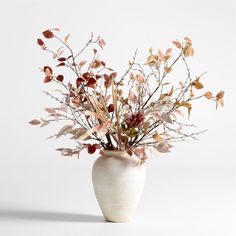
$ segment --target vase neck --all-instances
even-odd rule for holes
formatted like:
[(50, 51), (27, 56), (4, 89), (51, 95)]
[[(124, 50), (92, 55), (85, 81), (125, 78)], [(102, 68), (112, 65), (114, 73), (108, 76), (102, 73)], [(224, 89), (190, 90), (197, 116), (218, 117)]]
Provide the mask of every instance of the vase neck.
[(107, 157), (111, 157), (126, 158), (130, 158), (129, 154), (125, 151), (108, 150), (103, 150), (102, 152), (102, 156)]

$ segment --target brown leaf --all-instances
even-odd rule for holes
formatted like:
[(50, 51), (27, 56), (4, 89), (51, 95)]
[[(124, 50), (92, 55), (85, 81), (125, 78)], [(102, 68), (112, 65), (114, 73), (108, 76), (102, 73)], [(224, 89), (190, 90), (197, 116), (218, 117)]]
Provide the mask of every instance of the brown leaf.
[(112, 82), (112, 78), (110, 76), (106, 76), (104, 77), (105, 81), (104, 84), (105, 88), (109, 88), (111, 86)]
[(47, 121), (43, 120), (40, 126), (40, 128), (42, 128), (46, 126), (51, 122), (49, 121)]
[(117, 77), (117, 73), (116, 72), (112, 72), (110, 75), (111, 78), (114, 79)]
[(61, 62), (68, 60), (64, 57), (62, 57), (57, 59), (57, 60)]
[(73, 135), (73, 138), (77, 139), (81, 136), (85, 134), (87, 131), (85, 128), (81, 127), (80, 128), (76, 128), (69, 131), (69, 133)]
[(108, 107), (108, 111), (109, 113), (114, 111), (114, 105), (112, 104), (111, 103)]
[(170, 73), (172, 69), (171, 67), (164, 67), (164, 69), (166, 73)]
[(37, 125), (41, 124), (41, 121), (37, 119), (34, 119), (30, 121), (29, 124), (33, 125)]
[(201, 89), (204, 88), (203, 84), (201, 82), (197, 81), (195, 81), (195, 83), (194, 81), (192, 85), (197, 89)]
[(45, 111), (49, 112), (48, 113), (52, 115), (56, 114), (56, 112), (54, 108), (45, 108)]
[(155, 148), (154, 149), (161, 153), (167, 153), (171, 151), (169, 150), (172, 146), (166, 143), (160, 143), (151, 147)]
[(177, 48), (181, 49), (182, 48), (182, 44), (178, 41), (172, 41), (172, 42)]
[(91, 77), (91, 79), (90, 77), (86, 85), (87, 86), (93, 88), (95, 88), (95, 86), (97, 82), (95, 78)]
[(102, 62), (99, 60), (94, 60), (94, 62), (92, 64), (91, 68), (97, 69), (98, 68), (102, 66)]
[(161, 142), (159, 143), (163, 142), (163, 138), (157, 133), (155, 133), (156, 134), (153, 134), (152, 138), (157, 142)]
[(188, 110), (188, 117), (189, 119), (190, 115), (192, 108), (192, 104), (186, 101), (183, 102), (179, 105), (186, 107)]
[(63, 82), (64, 78), (64, 76), (63, 75), (59, 75), (56, 77), (56, 81), (57, 80), (61, 82)]
[(224, 91), (219, 91), (221, 92), (217, 93), (216, 98), (219, 99), (223, 98), (224, 96)]
[(184, 38), (184, 39), (189, 46), (192, 46), (192, 40), (187, 37)]
[(56, 136), (56, 138), (58, 138), (64, 134), (68, 133), (73, 127), (72, 125), (66, 125), (62, 127)]
[(41, 34), (43, 34), (45, 38), (49, 39), (54, 37), (54, 33), (53, 35), (52, 31), (48, 30), (45, 31)]
[(97, 148), (97, 144), (91, 144), (93, 145), (89, 144), (87, 148), (88, 153), (91, 154), (95, 153)]
[(187, 108), (192, 108), (192, 104), (186, 101), (183, 101), (181, 104), (181, 106), (183, 106)]
[(43, 70), (46, 76), (51, 76), (53, 73), (52, 68), (48, 66), (44, 66)]
[(37, 41), (38, 45), (41, 46), (45, 45), (42, 39), (38, 38)]
[(77, 89), (81, 84), (82, 83), (85, 81), (82, 77), (79, 77), (80, 78), (77, 78), (76, 83)]
[(46, 76), (44, 79), (44, 83), (48, 83), (52, 81), (53, 77), (51, 76)]
[(163, 112), (161, 116), (161, 117), (165, 122), (170, 123), (172, 124), (173, 122), (170, 117), (167, 113)]
[(192, 47), (189, 46), (185, 46), (183, 50), (183, 53), (185, 57), (192, 56), (194, 55), (194, 51)]
[(65, 64), (66, 63), (62, 62), (60, 63), (55, 67), (65, 66)]

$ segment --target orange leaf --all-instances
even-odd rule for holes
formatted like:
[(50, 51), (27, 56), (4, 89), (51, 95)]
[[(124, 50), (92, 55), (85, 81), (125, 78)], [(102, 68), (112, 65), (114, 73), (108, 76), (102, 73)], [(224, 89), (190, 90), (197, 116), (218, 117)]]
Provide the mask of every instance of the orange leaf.
[(164, 68), (166, 73), (170, 73), (172, 69), (171, 67), (166, 67)]
[(198, 81), (196, 82), (197, 81), (193, 82), (192, 86), (193, 85), (196, 89), (202, 89), (204, 87), (202, 83)]
[(157, 133), (156, 133), (154, 134), (153, 134), (152, 138), (157, 142), (163, 142), (163, 138)]
[(207, 99), (211, 99), (213, 95), (212, 96), (212, 92), (209, 91), (204, 94), (204, 95)]

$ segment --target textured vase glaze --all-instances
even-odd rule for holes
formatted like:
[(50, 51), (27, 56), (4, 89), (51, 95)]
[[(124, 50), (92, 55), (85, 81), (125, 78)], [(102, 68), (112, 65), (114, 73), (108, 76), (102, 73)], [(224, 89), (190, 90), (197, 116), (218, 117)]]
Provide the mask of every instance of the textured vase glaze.
[(104, 216), (107, 221), (118, 222), (124, 222), (129, 221), (133, 214), (137, 206), (141, 196), (143, 189), (145, 181), (146, 170), (144, 165), (137, 165), (137, 159), (134, 159), (134, 157), (130, 157), (125, 151), (104, 151), (104, 154), (96, 160), (93, 166), (92, 174), (92, 178), (94, 190), (96, 196), (101, 209)]

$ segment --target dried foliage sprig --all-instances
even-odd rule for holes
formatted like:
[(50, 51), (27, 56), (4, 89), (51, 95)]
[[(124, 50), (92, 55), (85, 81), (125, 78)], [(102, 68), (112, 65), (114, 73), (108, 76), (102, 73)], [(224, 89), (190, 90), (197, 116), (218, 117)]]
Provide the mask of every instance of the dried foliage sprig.
[[(114, 150), (124, 150), (130, 155), (136, 155), (142, 164), (147, 158), (146, 149), (150, 148), (161, 153), (169, 152), (172, 147), (170, 143), (192, 139), (196, 139), (198, 135), (204, 131), (187, 133), (184, 129), (196, 127), (182, 122), (185, 108), (189, 117), (191, 113), (194, 101), (203, 98), (213, 101), (217, 105), (223, 106), (224, 91), (219, 92), (214, 96), (211, 91), (201, 92), (204, 87), (202, 79), (205, 73), (196, 77), (192, 77), (187, 61), (187, 57), (195, 55), (191, 40), (186, 37), (183, 42), (173, 41), (177, 53), (176, 57), (170, 48), (164, 52), (160, 49), (156, 52), (151, 48), (145, 64), (141, 64), (136, 61), (137, 50), (125, 73), (119, 77), (115, 71), (99, 58), (98, 50), (104, 48), (106, 42), (100, 37), (94, 38), (93, 34), (88, 42), (78, 52), (74, 52), (68, 42), (70, 34), (63, 39), (56, 35), (60, 30), (56, 28), (44, 31), (43, 36), (47, 39), (56, 40), (62, 45), (56, 50), (49, 49), (42, 39), (37, 39), (37, 43), (45, 51), (51, 53), (56, 63), (55, 67), (69, 69), (73, 74), (67, 78), (62, 74), (55, 74), (51, 66), (44, 66), (41, 70), (45, 74), (44, 83), (54, 83), (60, 87), (60, 97), (48, 92), (44, 93), (61, 105), (55, 108), (46, 108), (47, 117), (42, 119), (34, 119), (28, 123), (43, 127), (55, 121), (65, 120), (69, 122), (50, 138), (58, 138), (62, 136), (68, 136), (76, 142), (76, 148), (61, 148), (57, 149), (63, 156), (79, 156), (80, 152), (85, 148), (89, 154), (95, 153), (97, 149)], [(169, 76), (178, 63), (183, 63), (186, 69), (186, 77), (177, 83), (171, 83)], [(92, 49), (92, 58), (88, 61), (81, 58), (83, 51)], [(128, 86), (128, 92), (123, 88)], [(198, 89), (200, 93), (196, 95)]]

